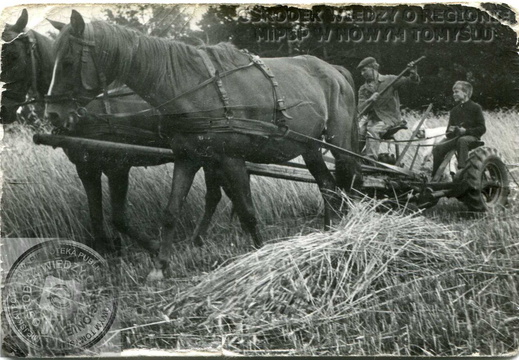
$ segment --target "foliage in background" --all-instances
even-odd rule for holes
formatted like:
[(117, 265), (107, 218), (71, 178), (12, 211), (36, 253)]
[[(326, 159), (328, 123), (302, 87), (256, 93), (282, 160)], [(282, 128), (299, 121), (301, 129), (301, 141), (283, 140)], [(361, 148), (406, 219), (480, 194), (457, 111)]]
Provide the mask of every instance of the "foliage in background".
[(130, 5), (116, 5), (114, 10), (110, 9), (105, 9), (105, 16), (108, 21), (116, 24), (136, 29), (148, 35), (162, 37), (168, 37), (178, 39), (186, 35), (193, 16), (193, 9), (187, 6), (179, 5), (138, 4)]
[[(432, 102), (435, 109), (450, 109), (453, 105), (451, 91), (453, 83), (458, 80), (466, 80), (473, 83), (475, 90), (472, 98), (486, 108), (513, 107), (519, 102), (517, 35), (507, 24), (516, 24), (515, 14), (505, 5), (482, 4), (486, 11), (459, 5), (443, 5), (407, 6), (391, 7), (400, 11), (394, 22), (377, 21), (373, 23), (352, 22), (351, 13), (357, 11), (382, 11), (385, 7), (341, 6), (334, 7), (321, 5), (312, 6), (312, 14), (319, 14), (320, 21), (307, 21), (301, 18), (283, 22), (279, 14), (298, 13), (299, 8), (284, 6), (267, 7), (258, 5), (220, 5), (210, 6), (200, 19), (193, 16), (193, 6), (144, 4), (139, 5), (117, 5), (114, 10), (107, 9), (105, 13), (107, 20), (122, 25), (132, 27), (150, 35), (179, 39), (198, 45), (202, 43), (211, 45), (221, 42), (230, 42), (241, 49), (245, 49), (264, 57), (293, 56), (303, 54), (313, 55), (331, 63), (344, 66), (351, 70), (358, 86), (364, 81), (355, 69), (360, 60), (367, 56), (375, 56), (381, 65), (381, 74), (398, 74), (409, 62), (423, 55), (427, 57), (419, 66), (422, 82), (401, 91), (404, 106), (417, 110)], [(494, 33), (492, 41), (478, 41), (476, 33), (473, 41), (438, 40), (434, 41), (415, 40), (409, 38), (405, 41), (338, 41), (332, 37), (330, 41), (323, 41), (320, 35), (335, 31), (347, 32), (355, 28), (384, 32), (390, 29), (419, 31), (430, 30), (444, 32), (468, 27)], [(451, 9), (460, 14), (465, 9), (475, 10), (484, 20), (471, 23), (441, 21), (431, 22), (426, 13), (434, 10), (440, 13)], [(417, 14), (417, 20), (411, 23), (403, 20), (401, 15), (406, 9)], [(308, 31), (312, 36), (296, 38)], [(296, 36), (292, 40), (282, 34)], [(502, 14), (509, 14), (504, 19)], [(502, 24), (494, 20), (500, 19)]]
[[(397, 16), (395, 23), (354, 24), (348, 17), (351, 11), (360, 11), (367, 7), (355, 6), (332, 7), (320, 5), (312, 7), (313, 14), (321, 13), (323, 22), (301, 21), (277, 21), (276, 16), (292, 11), (297, 12), (296, 8), (284, 6), (266, 7), (257, 5), (246, 7), (235, 5), (212, 6), (199, 22), (200, 31), (199, 36), (212, 44), (227, 40), (237, 46), (266, 57), (306, 54), (314, 55), (331, 63), (345, 66), (353, 72), (357, 83), (361, 84), (360, 74), (354, 70), (361, 59), (367, 56), (374, 56), (381, 63), (381, 73), (399, 73), (408, 62), (424, 55), (428, 58), (420, 64), (421, 84), (403, 92), (406, 106), (416, 109), (432, 101), (436, 108), (451, 108), (451, 87), (456, 80), (467, 80), (475, 85), (474, 100), (487, 108), (505, 106), (509, 107), (517, 104), (518, 94), (517, 67), (519, 63), (517, 53), (517, 34), (509, 27), (493, 21), (475, 25), (494, 33), (493, 41), (436, 41), (430, 42), (409, 40), (405, 41), (366, 41), (354, 42), (320, 41), (320, 36), (310, 36), (300, 41), (281, 36), (273, 41), (259, 40), (259, 36), (287, 33), (296, 36), (308, 29), (313, 35), (339, 28), (345, 32), (358, 26), (383, 31), (389, 28), (414, 30), (460, 28), (460, 24), (445, 22), (431, 25), (424, 13), (433, 9), (440, 12), (449, 9), (459, 11), (467, 7), (434, 4), (421, 7), (399, 7), (400, 11), (407, 8), (418, 14), (417, 20), (411, 24)], [(487, 11), (496, 18), (508, 8), (502, 6), (486, 4)], [(342, 17), (342, 23), (334, 22), (333, 15)], [(384, 7), (368, 7), (374, 11), (381, 11)], [(515, 23), (515, 15), (508, 22)], [(266, 19), (266, 21), (254, 21), (250, 19)]]

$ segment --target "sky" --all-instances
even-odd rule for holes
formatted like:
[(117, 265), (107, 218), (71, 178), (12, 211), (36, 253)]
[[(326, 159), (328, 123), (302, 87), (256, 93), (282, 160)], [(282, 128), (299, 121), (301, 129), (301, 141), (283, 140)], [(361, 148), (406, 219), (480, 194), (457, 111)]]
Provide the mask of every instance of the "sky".
[[(11, 24), (15, 23), (20, 15), (23, 8), (27, 8), (29, 15), (29, 20), (27, 28), (35, 30), (46, 35), (49, 31), (56, 31), (45, 18), (65, 23), (69, 23), (71, 10), (74, 9), (81, 13), (87, 21), (104, 19), (104, 14), (103, 10), (111, 7), (111, 4), (106, 4), (98, 3), (94, 5), (85, 5), (78, 1), (74, 4), (35, 4), (17, 5), (3, 8), (0, 18), (0, 27), (3, 28), (6, 22)], [(206, 6), (193, 4), (189, 6), (189, 13), (194, 13), (194, 19), (193, 26), (205, 11)]]

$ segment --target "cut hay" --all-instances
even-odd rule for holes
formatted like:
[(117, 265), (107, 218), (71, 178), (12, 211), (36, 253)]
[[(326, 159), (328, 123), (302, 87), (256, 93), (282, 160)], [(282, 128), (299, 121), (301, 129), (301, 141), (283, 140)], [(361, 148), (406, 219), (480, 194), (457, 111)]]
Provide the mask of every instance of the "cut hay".
[(519, 321), (510, 298), (517, 298), (516, 281), (518, 273), (519, 243), (512, 241), (519, 232), (515, 226), (507, 233), (494, 234), (488, 242), (479, 234), (500, 228), (498, 218), (476, 220), (458, 228), (431, 221), (418, 214), (410, 215), (377, 213), (374, 209), (379, 203), (363, 202), (355, 205), (348, 216), (335, 231), (306, 235), (267, 245), (258, 251), (245, 255), (207, 275), (198, 285), (188, 290), (165, 308), (175, 333), (195, 334), (221, 348), (248, 354), (276, 354), (280, 351), (308, 355), (441, 355), (502, 354), (517, 351)]
[[(436, 307), (428, 307), (430, 303), (444, 302), (442, 291), (448, 286), (463, 290), (463, 284), (455, 283), (447, 284), (456, 271), (461, 269), (466, 245), (445, 226), (428, 220), (421, 216), (381, 214), (373, 211), (374, 204), (361, 203), (355, 206), (346, 220), (334, 231), (303, 236), (268, 245), (259, 250), (244, 256), (210, 274), (195, 287), (187, 291), (180, 300), (168, 306), (166, 310), (171, 319), (182, 319), (183, 324), (192, 320), (190, 330), (224, 337), (230, 346), (242, 349), (280, 348), (304, 348), (311, 345), (316, 349), (340, 347), (343, 355), (349, 347), (354, 354), (362, 354), (355, 343), (373, 341), (383, 352), (400, 353), (394, 341), (403, 336), (409, 341), (416, 334), (411, 334), (413, 323), (401, 323), (402, 319), (421, 318), (424, 312), (433, 311), (432, 316), (441, 316)], [(376, 334), (370, 332), (370, 327), (383, 330)]]

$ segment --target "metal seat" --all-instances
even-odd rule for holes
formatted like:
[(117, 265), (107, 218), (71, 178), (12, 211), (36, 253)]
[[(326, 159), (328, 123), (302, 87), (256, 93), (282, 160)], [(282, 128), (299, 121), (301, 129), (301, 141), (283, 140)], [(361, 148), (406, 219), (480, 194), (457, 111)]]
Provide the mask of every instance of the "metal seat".
[(478, 147), (484, 146), (485, 144), (485, 142), (480, 140), (472, 144), (469, 148), (469, 150), (472, 150)]
[(394, 139), (394, 135), (399, 131), (401, 130), (408, 129), (407, 124), (408, 123), (404, 121), (399, 124), (389, 128), (381, 137), (381, 139), (386, 140), (390, 140)]

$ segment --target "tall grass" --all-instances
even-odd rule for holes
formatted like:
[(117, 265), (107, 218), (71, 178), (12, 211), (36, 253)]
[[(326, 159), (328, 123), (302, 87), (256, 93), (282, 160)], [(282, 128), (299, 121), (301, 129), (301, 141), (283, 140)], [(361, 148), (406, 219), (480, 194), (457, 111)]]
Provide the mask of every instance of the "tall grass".
[[(224, 197), (216, 214), (203, 248), (196, 248), (188, 241), (203, 210), (205, 190), (203, 176), (198, 173), (180, 220), (179, 242), (171, 259), (172, 277), (157, 287), (143, 286), (151, 265), (149, 256), (127, 238), (123, 238), (126, 248), (120, 262), (114, 262), (114, 270), (121, 273), (119, 320), (123, 348), (223, 348), (251, 352), (277, 349), (302, 354), (434, 354), (439, 355), (502, 354), (518, 348), (517, 285), (519, 223), (515, 202), (505, 214), (490, 214), (478, 219), (466, 218), (463, 205), (454, 200), (444, 201), (434, 208), (414, 217), (376, 214), (361, 206), (334, 232), (322, 233), (322, 201), (316, 185), (253, 177), (252, 188), (260, 228), (269, 244), (262, 250), (253, 253), (251, 241), (230, 213), (231, 203)], [(61, 150), (32, 144), (32, 131), (15, 124), (6, 129), (1, 157), (3, 177), (1, 224), (2, 237), (17, 238), (67, 238), (82, 242), (91, 236), (86, 197), (74, 167)], [(171, 185), (173, 163), (157, 167), (131, 169), (129, 199), (129, 220), (150, 238), (158, 237), (162, 211)], [(487, 145), (499, 148), (506, 163), (518, 163), (514, 148), (515, 111), (486, 113), (487, 133), (483, 138)], [(347, 298), (344, 288), (317, 283), (311, 298), (305, 297), (287, 314), (274, 304), (297, 294), (289, 280), (302, 281), (297, 269), (306, 267), (326, 273), (351, 291), (357, 286), (359, 296)], [(252, 314), (259, 309), (265, 309), (269, 303), (263, 300), (249, 308), (247, 294), (253, 293), (255, 280), (267, 279), (261, 291), (274, 290), (271, 312)], [(238, 318), (218, 323), (218, 310), (210, 304), (235, 299), (229, 308)], [(168, 323), (149, 325), (163, 319), (167, 305), (187, 315)], [(276, 267), (270, 261), (283, 257), (288, 284), (276, 277)], [(118, 236), (109, 225), (110, 207), (105, 183), (105, 226), (111, 236)], [(254, 276), (232, 277), (232, 269), (241, 268), (247, 275), (247, 265)], [(428, 121), (432, 125), (446, 125), (447, 117), (443, 115)], [(411, 124), (421, 116), (418, 112), (406, 115)], [(206, 285), (212, 300), (206, 303)], [(308, 257), (289, 257), (293, 253)], [(185, 301), (194, 295), (199, 300)], [(515, 189), (510, 198), (517, 199)]]
[[(486, 132), (482, 137), (482, 141), (484, 141), (486, 146), (497, 148), (501, 153), (503, 161), (508, 164), (512, 164), (519, 163), (519, 155), (517, 151), (516, 139), (514, 137), (517, 126), (519, 115), (517, 111), (507, 110), (500, 110), (491, 112), (484, 112), (486, 123)], [(408, 123), (408, 130), (399, 131), (396, 136), (397, 140), (406, 140), (411, 137), (413, 125), (419, 122), (423, 115), (421, 112), (413, 111), (405, 112), (404, 118)], [(449, 117), (448, 113), (442, 113), (437, 115), (431, 114), (427, 119), (427, 128), (447, 127)], [(413, 145), (420, 142), (415, 142), (409, 149), (404, 159), (404, 164), (410, 165), (415, 152), (416, 146)], [(420, 164), (426, 149), (425, 147), (419, 150), (419, 154), (415, 162), (415, 164)], [(405, 147), (405, 143), (400, 144), (400, 151)], [(421, 170), (414, 165), (414, 170)]]

